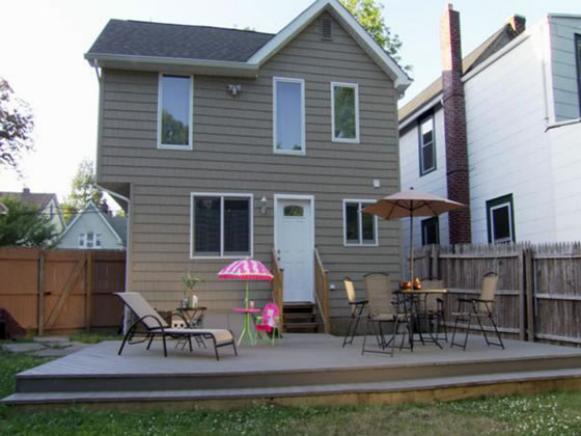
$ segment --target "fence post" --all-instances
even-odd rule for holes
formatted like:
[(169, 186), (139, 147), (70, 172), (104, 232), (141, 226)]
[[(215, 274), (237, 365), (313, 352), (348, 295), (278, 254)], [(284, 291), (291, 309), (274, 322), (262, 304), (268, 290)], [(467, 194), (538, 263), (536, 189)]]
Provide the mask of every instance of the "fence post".
[(45, 275), (44, 271), (45, 267), (45, 255), (44, 250), (39, 250), (38, 264), (37, 269), (37, 294), (38, 292), (37, 301), (37, 331), (39, 336), (42, 336), (44, 334), (45, 312)]
[(439, 264), (439, 251), (436, 245), (432, 245), (431, 247), (430, 258), (430, 279), (434, 280), (438, 280), (440, 279), (438, 266)]
[(535, 341), (536, 337), (535, 326), (535, 297), (534, 274), (534, 249), (527, 249), (524, 253), (525, 265), (524, 263), (525, 269), (524, 279), (525, 283), (526, 303), (527, 327), (527, 341)]
[(86, 258), (86, 288), (85, 293), (86, 297), (85, 306), (85, 327), (88, 332), (91, 327), (92, 298), (93, 292), (93, 265), (94, 259), (92, 251), (88, 251)]
[(526, 271), (525, 264), (525, 250), (523, 247), (518, 255), (520, 272), (519, 277), (520, 284), (519, 289), (519, 339), (523, 342), (526, 338), (526, 329), (527, 325), (526, 320), (527, 313), (526, 308), (526, 286), (525, 275)]

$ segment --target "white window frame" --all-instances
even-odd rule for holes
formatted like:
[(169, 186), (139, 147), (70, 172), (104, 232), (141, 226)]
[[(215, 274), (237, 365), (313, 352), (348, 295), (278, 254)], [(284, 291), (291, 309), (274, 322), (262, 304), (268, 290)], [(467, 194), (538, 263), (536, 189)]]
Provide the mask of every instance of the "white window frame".
[[(306, 155), (306, 139), (305, 116), (305, 83), (304, 79), (296, 78), (291, 78), (274, 76), (273, 79), (273, 151), (275, 154), (296, 155)], [(301, 85), (301, 109), (302, 113), (301, 122), (301, 126), (302, 146), (301, 150), (283, 150), (277, 149), (277, 82), (298, 83)]]
[[(513, 243), (514, 237), (514, 231), (512, 223), (513, 219), (513, 215), (512, 205), (510, 201), (505, 202), (489, 207), (489, 212), (491, 243), (494, 244), (500, 244)], [(509, 208), (508, 209), (508, 216), (509, 236), (508, 238), (494, 239), (494, 211), (505, 207)]]
[[(433, 114), (429, 116), (421, 119), (418, 124), (419, 159), (420, 173), (420, 177), (429, 174), (437, 169), (436, 151), (435, 124), (435, 118)], [(432, 147), (433, 159), (433, 163), (432, 167), (428, 168), (424, 168), (424, 157), (423, 150), (428, 146)], [(430, 144), (426, 145), (423, 140), (422, 125), (429, 122), (431, 124), (432, 140)]]
[[(194, 76), (188, 75), (173, 74), (160, 72), (158, 76), (158, 97), (157, 118), (157, 149), (174, 150), (180, 150), (184, 151), (193, 150), (193, 114), (194, 110), (193, 106), (194, 92)], [(162, 127), (162, 120), (163, 100), (162, 102), (163, 93), (162, 78), (166, 75), (184, 77), (190, 78), (189, 101), (189, 114), (188, 121), (189, 119), (188, 130), (188, 145), (164, 144), (161, 143)]]
[[(330, 82), (331, 101), (331, 105), (332, 137), (332, 142), (345, 143), (352, 143), (356, 144), (360, 143), (360, 129), (359, 98), (359, 90), (358, 83), (348, 82)], [(335, 137), (335, 95), (334, 93), (335, 87), (342, 87), (353, 88), (355, 91), (355, 120), (356, 134), (355, 138), (341, 138)]]
[[(253, 257), (254, 239), (254, 197), (252, 193), (232, 193), (192, 192), (190, 194), (190, 259), (243, 259), (247, 257)], [(196, 197), (220, 197), (220, 255), (196, 255), (194, 252), (195, 243), (194, 242), (194, 224), (195, 216), (194, 201)], [(224, 197), (237, 198), (244, 198), (249, 199), (249, 209), (250, 217), (249, 224), (250, 228), (249, 241), (249, 254), (235, 255), (224, 255)]]
[(79, 234), (78, 247), (81, 248), (85, 248), (86, 246), (85, 235), (87, 234), (83, 233), (81, 233)]
[(94, 248), (102, 248), (102, 234), (100, 233), (95, 233), (94, 236)]
[[(379, 236), (378, 219), (376, 215), (373, 216), (375, 233), (374, 236), (374, 243), (371, 244), (367, 243), (363, 243), (362, 236), (363, 229), (362, 210), (363, 209), (362, 204), (364, 203), (368, 205), (375, 203), (376, 200), (372, 199), (343, 199), (342, 204), (343, 226), (343, 243), (345, 247), (377, 247), (379, 244)], [(346, 207), (347, 203), (359, 203), (358, 212), (360, 217), (359, 220), (359, 226), (358, 231), (359, 243), (348, 242), (346, 233), (347, 225), (347, 220)]]

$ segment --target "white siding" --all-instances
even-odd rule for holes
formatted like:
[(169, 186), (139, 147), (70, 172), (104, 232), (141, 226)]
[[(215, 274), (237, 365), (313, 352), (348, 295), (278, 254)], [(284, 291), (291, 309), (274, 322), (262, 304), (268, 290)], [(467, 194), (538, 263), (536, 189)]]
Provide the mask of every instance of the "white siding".
[(549, 144), (545, 129), (546, 108), (544, 104), (542, 51), (543, 51), (541, 32), (536, 32), (522, 43), (465, 83), (470, 180), (472, 224), (472, 242), (477, 243), (487, 243), (486, 201), (508, 194), (513, 194), (516, 240), (540, 242), (555, 239), (554, 214), (552, 210), (552, 185)]
[(92, 247), (95, 249), (124, 250), (125, 248), (115, 235), (111, 231), (107, 225), (94, 209), (88, 208), (78, 219), (71, 223), (72, 227), (63, 235), (62, 239), (58, 242), (57, 247), (64, 249), (79, 249), (79, 235), (85, 233), (91, 232), (101, 234), (101, 247)]
[(556, 241), (581, 241), (581, 122), (573, 125), (559, 127), (548, 132), (550, 140), (554, 195), (554, 208), (556, 219)]
[[(434, 132), (436, 152), (436, 170), (420, 177), (419, 158), (419, 128), (417, 124), (404, 133), (400, 139), (401, 190), (406, 190), (412, 187), (418, 191), (430, 193), (447, 198), (446, 163), (443, 110), (439, 108), (434, 115)], [(440, 235), (440, 241), (442, 245), (448, 245), (448, 214), (439, 217)], [(402, 237), (403, 253), (409, 253), (409, 220), (405, 219), (402, 221)], [(421, 222), (422, 218), (414, 219), (414, 247), (421, 246)], [(403, 270), (407, 273), (407, 266), (404, 260)]]
[(581, 117), (580, 110), (579, 94), (577, 78), (577, 71), (575, 55), (575, 34), (581, 34), (581, 18), (570, 18), (555, 16), (549, 16), (551, 47), (551, 66), (552, 70), (555, 119), (559, 121)]

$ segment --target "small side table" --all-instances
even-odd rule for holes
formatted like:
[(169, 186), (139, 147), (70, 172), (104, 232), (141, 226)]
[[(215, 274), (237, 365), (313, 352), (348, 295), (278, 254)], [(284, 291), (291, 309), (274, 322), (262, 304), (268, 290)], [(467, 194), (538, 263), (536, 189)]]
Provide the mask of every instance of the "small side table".
[(237, 345), (240, 345), (245, 338), (249, 345), (255, 346), (257, 342), (257, 336), (255, 326), (254, 315), (255, 315), (261, 312), (261, 310), (257, 308), (248, 308), (238, 307), (233, 309), (234, 313), (238, 313), (243, 315), (243, 327), (240, 335), (238, 339)]
[(208, 307), (199, 306), (195, 308), (177, 308), (176, 310), (183, 318), (186, 322), (188, 327), (193, 328), (197, 328), (202, 327), (204, 315)]

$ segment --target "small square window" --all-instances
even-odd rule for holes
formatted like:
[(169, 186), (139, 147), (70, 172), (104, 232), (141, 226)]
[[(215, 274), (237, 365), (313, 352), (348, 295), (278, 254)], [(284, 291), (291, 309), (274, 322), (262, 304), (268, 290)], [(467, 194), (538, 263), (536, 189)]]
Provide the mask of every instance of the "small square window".
[(509, 194), (486, 202), (487, 217), (488, 237), (489, 243), (506, 243), (515, 242), (514, 219), (513, 199), (512, 194)]
[(344, 200), (343, 210), (344, 222), (344, 245), (349, 246), (375, 246), (378, 244), (377, 237), (377, 218), (373, 215), (368, 214), (362, 211), (365, 207), (373, 203), (372, 201), (360, 200)]
[(331, 82), (332, 109), (332, 140), (335, 142), (342, 142), (359, 143), (359, 104), (358, 85), (355, 83), (343, 83)]

